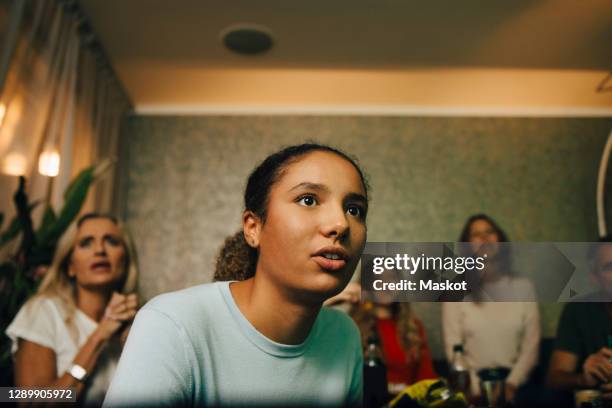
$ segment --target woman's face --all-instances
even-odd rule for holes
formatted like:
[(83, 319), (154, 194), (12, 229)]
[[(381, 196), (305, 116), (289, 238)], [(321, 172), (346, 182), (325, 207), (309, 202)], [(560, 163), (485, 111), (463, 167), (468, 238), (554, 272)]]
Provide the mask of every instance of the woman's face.
[(499, 242), (499, 238), (497, 233), (495, 229), (488, 221), (481, 219), (476, 219), (471, 225), (469, 231), (469, 236), (468, 240), (472, 243), (495, 243)]
[(340, 292), (348, 283), (358, 262), (366, 241), (366, 226), (365, 219), (367, 208), (366, 194), (359, 174), (350, 162), (333, 153), (316, 151), (308, 154), (286, 168), (280, 180), (270, 190), (265, 224), (259, 223), (255, 238), (259, 245), (259, 257), (256, 274), (263, 274), (292, 299), (308, 302), (320, 302)]
[(84, 221), (78, 229), (76, 238), (69, 264), (69, 275), (76, 278), (77, 285), (88, 288), (116, 288), (123, 278), (125, 273), (124, 266), (126, 253), (118, 226), (107, 218), (93, 218)]
[(471, 244), (473, 253), (477, 256), (482, 256), (486, 254), (489, 259), (492, 259), (498, 253), (499, 249), (497, 244), (499, 241), (499, 237), (493, 225), (487, 221), (482, 219), (476, 219), (471, 225), (469, 231), (468, 239)]

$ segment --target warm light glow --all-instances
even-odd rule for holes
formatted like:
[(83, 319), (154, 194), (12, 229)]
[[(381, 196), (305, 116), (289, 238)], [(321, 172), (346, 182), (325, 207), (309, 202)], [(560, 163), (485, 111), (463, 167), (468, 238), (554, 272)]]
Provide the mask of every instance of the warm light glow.
[(2, 126), (6, 111), (6, 107), (4, 104), (0, 103), (0, 127), (2, 127)]
[(4, 160), (2, 164), (2, 171), (6, 174), (16, 176), (20, 176), (25, 175), (27, 168), (27, 161), (24, 155), (15, 152), (7, 155)]
[(42, 153), (39, 158), (38, 166), (38, 170), (40, 174), (50, 177), (54, 177), (58, 175), (59, 171), (60, 163), (60, 158), (59, 153), (55, 150), (51, 151), (46, 151)]

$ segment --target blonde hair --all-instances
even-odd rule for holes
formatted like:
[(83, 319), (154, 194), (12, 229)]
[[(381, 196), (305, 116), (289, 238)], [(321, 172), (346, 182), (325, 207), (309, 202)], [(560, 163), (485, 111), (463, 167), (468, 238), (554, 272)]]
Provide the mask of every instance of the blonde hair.
[[(414, 356), (418, 359), (420, 359), (424, 342), (412, 311), (410, 303), (391, 303), (392, 313), (392, 318), (396, 323), (397, 332), (399, 343), (405, 352), (412, 351)], [(356, 305), (349, 313), (359, 328), (362, 336), (362, 346), (366, 347), (368, 337), (374, 335), (378, 336), (376, 323), (377, 319), (374, 310), (374, 304), (367, 302), (365, 303)]]
[(78, 230), (85, 221), (92, 219), (107, 219), (113, 222), (118, 228), (125, 252), (124, 267), (124, 278), (119, 291), (125, 294), (137, 291), (138, 273), (136, 251), (129, 233), (123, 224), (111, 216), (97, 213), (89, 213), (80, 217), (77, 221), (73, 222), (59, 240), (52, 262), (37, 290), (36, 294), (27, 303), (32, 304), (39, 298), (53, 298), (59, 300), (59, 305), (63, 310), (66, 324), (71, 331), (71, 335), (76, 336), (73, 320), (77, 308), (76, 299), (77, 292), (76, 280), (69, 277), (68, 270)]

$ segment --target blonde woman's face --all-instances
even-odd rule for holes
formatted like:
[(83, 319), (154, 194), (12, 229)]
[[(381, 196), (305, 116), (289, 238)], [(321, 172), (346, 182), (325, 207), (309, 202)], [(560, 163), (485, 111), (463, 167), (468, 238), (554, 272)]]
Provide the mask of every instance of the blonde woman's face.
[(92, 218), (83, 222), (78, 230), (69, 265), (69, 276), (75, 278), (78, 285), (90, 288), (116, 288), (123, 278), (125, 273), (124, 266), (126, 253), (118, 226), (110, 220), (105, 218)]

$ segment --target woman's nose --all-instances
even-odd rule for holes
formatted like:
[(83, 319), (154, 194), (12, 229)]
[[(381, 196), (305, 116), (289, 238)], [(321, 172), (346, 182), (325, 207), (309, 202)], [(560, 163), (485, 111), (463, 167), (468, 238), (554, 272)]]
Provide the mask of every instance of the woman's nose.
[(349, 228), (349, 224), (345, 212), (343, 208), (330, 208), (327, 213), (321, 228), (323, 235), (330, 237), (334, 237), (337, 239), (343, 238), (347, 233)]
[(97, 242), (93, 245), (95, 245), (94, 249), (96, 254), (104, 255), (107, 252), (105, 246), (104, 242), (100, 241), (101, 242)]
[(487, 233), (485, 236), (485, 241), (488, 243), (493, 243), (497, 242), (497, 238), (496, 234), (492, 233)]

